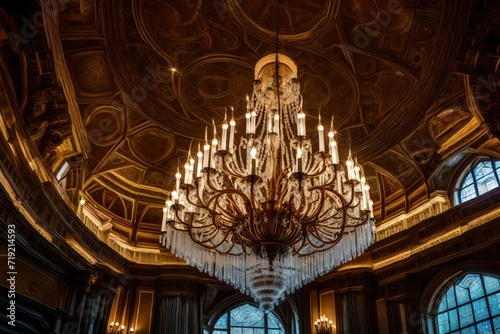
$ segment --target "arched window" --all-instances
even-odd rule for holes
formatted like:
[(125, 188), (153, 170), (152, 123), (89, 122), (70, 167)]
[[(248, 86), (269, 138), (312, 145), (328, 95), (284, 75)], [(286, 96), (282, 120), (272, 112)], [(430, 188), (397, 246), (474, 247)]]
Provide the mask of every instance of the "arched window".
[(438, 303), (437, 318), (438, 334), (449, 333), (500, 333), (500, 280), (495, 277), (478, 274), (467, 274), (460, 278), (451, 286), (445, 291)]
[(455, 193), (455, 204), (460, 204), (483, 194), (495, 188), (499, 187), (500, 181), (500, 161), (489, 158), (484, 158), (474, 162), (463, 174), (457, 183), (457, 187)]
[(221, 316), (216, 322), (212, 334), (279, 334), (284, 333), (284, 329), (280, 320), (271, 312), (267, 314), (255, 307), (249, 304), (245, 304), (232, 309)]

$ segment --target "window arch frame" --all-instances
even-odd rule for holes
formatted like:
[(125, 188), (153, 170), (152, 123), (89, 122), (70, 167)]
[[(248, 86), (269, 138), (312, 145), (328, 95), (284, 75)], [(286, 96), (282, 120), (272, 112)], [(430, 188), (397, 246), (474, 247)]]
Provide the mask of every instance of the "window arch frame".
[[(439, 315), (452, 310), (456, 310), (458, 328), (454, 329), (450, 329), (447, 333), (463, 330), (472, 326), (476, 326), (488, 320), (493, 327), (493, 319), (500, 317), (500, 314), (492, 314), (489, 297), (500, 292), (500, 290), (492, 292), (487, 292), (486, 288), (485, 277), (500, 279), (500, 275), (490, 274), (492, 273), (474, 272), (464, 272), (451, 278), (446, 285), (442, 287), (436, 297), (434, 307), (436, 333), (439, 333)], [(453, 290), (453, 295), (456, 300), (456, 304), (453, 306), (448, 306), (444, 309), (440, 310), (441, 303), (451, 289), (455, 289), (467, 276), (479, 276), (481, 281), (481, 285), (483, 289), (483, 295), (476, 297), (472, 297), (469, 291), (469, 300), (461, 304), (458, 303), (457, 291)], [(476, 312), (474, 311), (470, 314), (471, 322), (467, 324), (462, 324), (460, 313), (460, 309), (470, 304), (471, 311), (475, 303), (482, 299), (485, 299), (488, 317), (478, 320), (476, 317)]]
[[(500, 159), (490, 156), (479, 156), (469, 161), (455, 180), (453, 190), (453, 199), (454, 205), (459, 205), (468, 201), (472, 200), (489, 192), (495, 189), (500, 188), (500, 172), (497, 170), (500, 166)], [(497, 186), (484, 192), (480, 194), (478, 187), (477, 176), (475, 172), (476, 167), (481, 163), (485, 162), (490, 162), (492, 167), (493, 172), (492, 173), (497, 183)], [(465, 200), (462, 199), (462, 191), (464, 187), (464, 183), (470, 174), (473, 181), (470, 185), (465, 185), (474, 187), (475, 196)]]
[(467, 274), (477, 274), (500, 278), (500, 273), (497, 261), (487, 260), (470, 260), (452, 265), (445, 268), (435, 275), (427, 285), (422, 294), (420, 302), (422, 313), (422, 324), (425, 329), (427, 334), (438, 334), (438, 328), (437, 315), (440, 301), (447, 291), (452, 286)]
[[(234, 327), (231, 324), (231, 312), (238, 309), (242, 307), (248, 306), (254, 308), (258, 311), (263, 313), (264, 329), (265, 333), (267, 334), (269, 329), (268, 327), (269, 323), (269, 317), (270, 313), (280, 324), (282, 330), (284, 330), (285, 326), (283, 322), (278, 315), (273, 312), (266, 313), (260, 310), (257, 306), (253, 305), (253, 303), (243, 302), (233, 307), (218, 315), (213, 325), (214, 326), (207, 331), (210, 333), (212, 333), (218, 330), (225, 330), (220, 328), (215, 328), (220, 319), (225, 315), (227, 315), (227, 320), (226, 326), (227, 334), (230, 334), (230, 330)], [(240, 327), (243, 328), (256, 328), (254, 327)]]
[[(203, 333), (207, 334), (211, 334), (216, 330), (215, 326), (218, 320), (225, 314), (229, 314), (231, 310), (241, 307), (243, 305), (247, 304), (254, 307), (259, 310), (258, 304), (248, 296), (243, 296), (236, 294), (227, 298), (216, 306), (210, 313), (208, 321), (203, 324)], [(284, 333), (291, 334), (295, 334), (300, 332), (299, 328), (300, 328), (298, 316), (298, 309), (294, 302), (287, 297), (280, 305), (276, 306), (271, 312), (280, 323), (284, 330)], [(290, 318), (285, 314), (290, 314)], [(230, 334), (229, 329), (227, 334)]]

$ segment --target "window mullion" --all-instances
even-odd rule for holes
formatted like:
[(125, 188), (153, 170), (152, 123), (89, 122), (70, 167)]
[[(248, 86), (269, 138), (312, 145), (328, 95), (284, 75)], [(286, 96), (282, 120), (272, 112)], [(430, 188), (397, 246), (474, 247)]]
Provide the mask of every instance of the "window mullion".
[[(498, 186), (500, 187), (500, 177), (497, 172), (496, 163), (493, 159), (491, 159), (492, 169), (493, 169), (493, 173), (497, 181)], [(500, 165), (500, 162), (499, 163)]]
[(478, 197), (479, 195), (479, 191), (477, 181), (475, 169), (479, 164), (481, 162), (479, 162), (473, 166), (471, 166), (471, 173), (473, 180), (473, 184), (476, 195), (475, 197)]

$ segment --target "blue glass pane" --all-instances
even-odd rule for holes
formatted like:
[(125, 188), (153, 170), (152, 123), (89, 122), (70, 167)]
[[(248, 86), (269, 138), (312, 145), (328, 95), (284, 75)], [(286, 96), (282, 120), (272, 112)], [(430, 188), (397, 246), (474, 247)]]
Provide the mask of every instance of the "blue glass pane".
[(455, 286), (455, 291), (458, 305), (461, 305), (470, 301), (469, 294), (469, 290), (458, 285)]
[(448, 307), (446, 295), (441, 299), (441, 302), (439, 303), (438, 312), (441, 312), (448, 309)]
[(477, 333), (486, 334), (493, 334), (493, 330), (491, 326), (491, 322), (488, 320), (477, 324), (476, 326), (477, 330)]
[(447, 290), (446, 296), (448, 307), (449, 308), (457, 307), (456, 306), (456, 300), (454, 290), (452, 286), (448, 291)]
[(227, 334), (227, 331), (225, 330), (214, 330), (213, 334)]
[(461, 201), (464, 202), (471, 199), (477, 197), (474, 185), (469, 185), (471, 186), (464, 187), (461, 189), (460, 194)]
[(445, 333), (449, 332), (449, 321), (448, 312), (444, 312), (446, 313), (438, 314), (438, 323), (439, 333)]
[(493, 175), (488, 176), (490, 177), (486, 177), (479, 180), (477, 184), (479, 195), (481, 195), (489, 191), (498, 187), (498, 183)]
[(473, 308), (476, 321), (480, 321), (488, 318), (489, 314), (487, 306), (486, 299), (482, 298), (473, 302)]
[(500, 333), (500, 315), (499, 317), (493, 318), (493, 326), (495, 333)]
[(484, 296), (483, 284), (479, 275), (474, 275), (476, 276), (472, 276), (469, 286), (470, 295), (472, 300), (479, 298)]
[(490, 307), (491, 315), (493, 316), (500, 315), (500, 293), (496, 293), (488, 297), (488, 302)]
[(472, 308), (471, 304), (467, 304), (458, 308), (459, 312), (460, 321), (460, 325), (462, 328), (472, 324), (474, 323), (474, 320), (472, 312)]
[(479, 163), (478, 163), (474, 169), (474, 173), (476, 176), (476, 180), (493, 173), (493, 170), (492, 165), (490, 161), (483, 161)]
[(463, 184), (462, 182), (462, 187), (469, 186), (467, 185), (472, 185), (474, 182), (471, 172), (470, 174), (470, 171), (464, 179)]
[(284, 333), (283, 330), (283, 329), (271, 329), (267, 332), (270, 334), (280, 334)]
[(231, 327), (230, 332), (230, 334), (243, 334), (243, 328), (235, 328)]
[(458, 314), (456, 309), (452, 309), (454, 310), (450, 310), (448, 316), (449, 314), (450, 330), (454, 330), (459, 329), (459, 327)]
[(487, 295), (488, 294), (496, 292), (500, 290), (500, 280), (497, 278), (492, 277), (488, 276), (484, 276), (484, 282)]
[(271, 313), (269, 313), (268, 316), (268, 328), (271, 329), (283, 329), (281, 323), (275, 315)]
[(227, 313), (226, 313), (220, 317), (216, 323), (214, 328), (217, 329), (227, 329), (228, 326), (227, 321)]
[(255, 307), (248, 304), (246, 304), (234, 309), (230, 311), (231, 321), (231, 326), (254, 327), (264, 327), (264, 313), (260, 310)]
[(460, 331), (460, 334), (476, 334), (475, 326), (472, 326), (465, 328)]

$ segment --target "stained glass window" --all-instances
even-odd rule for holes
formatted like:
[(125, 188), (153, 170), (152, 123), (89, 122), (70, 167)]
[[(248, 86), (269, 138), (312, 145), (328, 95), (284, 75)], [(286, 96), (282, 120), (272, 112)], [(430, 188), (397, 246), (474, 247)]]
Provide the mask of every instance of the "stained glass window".
[(280, 334), (284, 332), (284, 329), (279, 319), (272, 313), (265, 314), (264, 312), (253, 306), (248, 304), (244, 304), (235, 308), (224, 314), (218, 319), (211, 334)]
[(488, 158), (484, 158), (472, 164), (468, 171), (457, 184), (457, 187), (455, 199), (456, 204), (459, 204), (474, 198), (498, 187), (500, 183), (500, 161), (495, 160)]
[(437, 316), (438, 330), (439, 334), (448, 333), (500, 333), (500, 280), (494, 277), (477, 274), (467, 274), (461, 278), (454, 284), (443, 294), (439, 303)]

